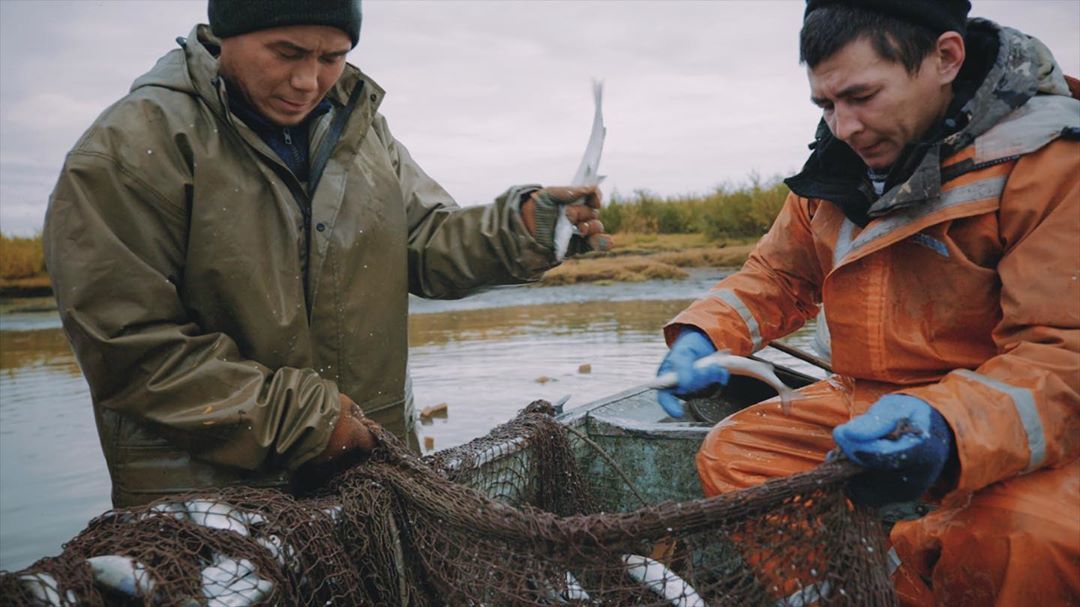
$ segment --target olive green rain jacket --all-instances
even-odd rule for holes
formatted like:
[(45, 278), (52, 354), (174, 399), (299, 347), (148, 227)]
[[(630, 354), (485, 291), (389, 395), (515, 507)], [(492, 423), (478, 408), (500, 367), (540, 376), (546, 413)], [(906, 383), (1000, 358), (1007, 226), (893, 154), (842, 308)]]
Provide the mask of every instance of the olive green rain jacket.
[(300, 184), (270, 148), (229, 111), (224, 86), (217, 73), (217, 44), (206, 26), (197, 26), (189, 38), (134, 83), (130, 93), (103, 113), (70, 151), (49, 205), (45, 227), (45, 252), (64, 327), (90, 387), (100, 437), (113, 483), (113, 501), (118, 507), (142, 503), (168, 493), (226, 485), (281, 486), (300, 465), (323, 451), (339, 412), (339, 391), (351, 397), (376, 421), (400, 436), (412, 430), (413, 414), (406, 369), (408, 293), (433, 298), (459, 298), (483, 286), (530, 281), (555, 263), (552, 251), (536, 243), (523, 227), (516, 205), (528, 188), (513, 188), (490, 206), (460, 208), (391, 135), (384, 118), (375, 112), (385, 92), (351, 65), (327, 95), (334, 109), (312, 124), (312, 183)]

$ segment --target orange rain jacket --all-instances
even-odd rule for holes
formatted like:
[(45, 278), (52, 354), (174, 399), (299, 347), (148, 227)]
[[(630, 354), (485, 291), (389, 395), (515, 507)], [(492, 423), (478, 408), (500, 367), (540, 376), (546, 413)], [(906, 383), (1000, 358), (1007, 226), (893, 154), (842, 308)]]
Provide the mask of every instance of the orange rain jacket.
[(685, 324), (699, 327), (720, 347), (745, 356), (800, 327), (823, 308), (834, 372), (854, 378), (892, 384), (896, 391), (924, 399), (942, 413), (955, 433), (960, 469), (953, 496), (958, 497), (998, 481), (1045, 467), (1062, 467), (1080, 455), (1080, 142), (1080, 102), (1071, 98), (1064, 78), (1043, 44), (1014, 30), (1000, 27), (1001, 44), (996, 61), (973, 98), (969, 124), (930, 151), (908, 181), (890, 189), (869, 208), (870, 222), (860, 229), (832, 202), (792, 195), (741, 271), (723, 280), (664, 328), (669, 345)]

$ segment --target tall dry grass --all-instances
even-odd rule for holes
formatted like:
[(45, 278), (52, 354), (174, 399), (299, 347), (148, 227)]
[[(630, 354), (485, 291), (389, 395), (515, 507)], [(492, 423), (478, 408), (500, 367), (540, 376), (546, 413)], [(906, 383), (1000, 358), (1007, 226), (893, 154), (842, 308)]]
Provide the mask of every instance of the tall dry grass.
[(744, 184), (718, 186), (712, 193), (701, 196), (679, 196), (664, 198), (640, 189), (628, 198), (614, 196), (600, 212), (600, 219), (610, 233), (703, 234), (709, 240), (757, 238), (766, 232), (779, 212), (788, 193), (788, 189), (779, 178), (764, 180), (752, 174)]
[(33, 237), (23, 237), (9, 236), (0, 234), (0, 278), (10, 280), (29, 278), (39, 276), (45, 273), (42, 239), (40, 234)]
[[(586, 282), (640, 282), (653, 279), (681, 279), (687, 276), (686, 268), (713, 267), (737, 267), (743, 265), (754, 246), (753, 242), (731, 245), (716, 245), (691, 248), (684, 250), (668, 250), (629, 254), (614, 254), (619, 248), (602, 256), (569, 259), (546, 273), (541, 280), (542, 285), (562, 285)], [(642, 235), (631, 235), (638, 238)]]

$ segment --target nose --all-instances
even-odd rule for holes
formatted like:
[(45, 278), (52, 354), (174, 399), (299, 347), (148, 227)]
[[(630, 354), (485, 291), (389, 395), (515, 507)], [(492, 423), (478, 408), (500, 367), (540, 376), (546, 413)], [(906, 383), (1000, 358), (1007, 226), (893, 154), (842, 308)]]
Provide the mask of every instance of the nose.
[(846, 142), (850, 142), (854, 136), (863, 130), (864, 126), (859, 119), (856, 112), (852, 109), (843, 104), (838, 104), (834, 107), (832, 119), (832, 124), (829, 125), (834, 135), (839, 139)]
[(302, 61), (291, 71), (290, 84), (294, 89), (305, 92), (318, 90), (318, 76), (319, 70), (316, 62)]

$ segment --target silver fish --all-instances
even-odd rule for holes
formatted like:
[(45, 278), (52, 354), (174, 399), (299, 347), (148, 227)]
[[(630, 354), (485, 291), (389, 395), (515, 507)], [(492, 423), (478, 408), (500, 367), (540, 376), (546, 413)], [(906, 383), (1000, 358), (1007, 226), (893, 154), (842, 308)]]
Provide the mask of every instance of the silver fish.
[(590, 603), (591, 598), (571, 572), (565, 572), (564, 577), (564, 586), (560, 589), (556, 588), (546, 580), (541, 580), (536, 583), (541, 593), (539, 599), (542, 604), (560, 605)]
[(705, 602), (696, 591), (684, 580), (661, 563), (650, 558), (638, 555), (627, 554), (622, 557), (628, 575), (658, 596), (667, 600), (675, 607), (705, 607)]
[(248, 536), (249, 532), (242, 516), (232, 507), (224, 503), (205, 500), (191, 500), (185, 503), (189, 519), (195, 523), (209, 528), (231, 530), (244, 536)]
[(203, 597), (207, 600), (207, 607), (247, 607), (264, 601), (273, 591), (273, 583), (258, 577), (252, 562), (247, 559), (235, 559), (215, 554), (213, 563), (201, 571)]
[[(796, 393), (779, 379), (774, 372), (774, 367), (769, 363), (731, 354), (725, 351), (719, 351), (701, 358), (694, 363), (694, 367), (700, 369), (715, 365), (721, 366), (728, 370), (730, 374), (756, 378), (766, 383), (776, 390), (781, 400), (782, 409), (785, 414), (791, 414), (791, 404), (795, 397)], [(676, 386), (678, 382), (677, 373), (669, 372), (655, 378), (652, 382), (643, 385), (642, 388), (665, 389)]]
[(184, 502), (175, 502), (171, 501), (160, 503), (150, 508), (149, 512), (155, 514), (168, 515), (177, 519), (182, 519), (187, 517), (187, 508)]
[(148, 598), (153, 596), (155, 585), (153, 580), (143, 564), (129, 557), (117, 555), (104, 555), (88, 558), (87, 562), (90, 566), (96, 585), (103, 587), (130, 598), (143, 597)]
[[(594, 117), (589, 140), (582, 158), (574, 177), (571, 181), (571, 185), (577, 186), (598, 185), (604, 177), (598, 175), (598, 170), (606, 134), (602, 113), (602, 95), (603, 87), (602, 82), (593, 80), (594, 108)], [(570, 240), (577, 233), (577, 229), (563, 213), (559, 213), (554, 232), (555, 248), (557, 259), (561, 261), (569, 245)]]
[(566, 571), (565, 578), (566, 589), (562, 595), (567, 601), (583, 602), (587, 602), (591, 600), (588, 594), (575, 577), (570, 573)]
[(276, 535), (270, 534), (256, 538), (256, 542), (268, 550), (275, 559), (278, 564), (284, 569), (289, 568), (295, 569), (299, 564), (296, 559), (296, 553), (294, 548)]
[(325, 514), (334, 522), (336, 523), (342, 514), (343, 507), (340, 505), (336, 505), (324, 509), (321, 511)]
[(42, 572), (18, 576), (23, 585), (39, 603), (51, 607), (62, 607), (68, 605), (77, 605), (76, 595), (71, 591), (67, 591), (62, 599), (59, 590), (59, 584), (51, 574)]
[(571, 182), (573, 186), (598, 185), (604, 178), (598, 174), (598, 170), (606, 134), (606, 128), (603, 123), (602, 108), (602, 99), (603, 85), (601, 81), (593, 80), (594, 118), (588, 143), (576, 173)]

